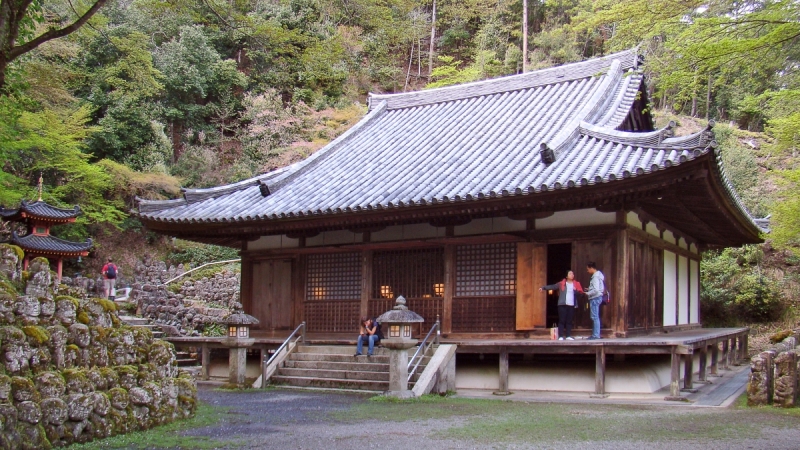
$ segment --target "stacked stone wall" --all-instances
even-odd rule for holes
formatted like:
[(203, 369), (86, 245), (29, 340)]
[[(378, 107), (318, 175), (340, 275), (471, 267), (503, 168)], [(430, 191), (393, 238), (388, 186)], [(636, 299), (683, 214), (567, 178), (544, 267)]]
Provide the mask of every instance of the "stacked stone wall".
[[(97, 439), (147, 428), (192, 416), (196, 406), (196, 386), (191, 376), (178, 370), (172, 344), (154, 338), (149, 330), (121, 325), (114, 303), (103, 299), (81, 299), (71, 296), (68, 288), (59, 284), (46, 259), (38, 258), (32, 261), (27, 272), (20, 271), (18, 265), (3, 263), (0, 269), (0, 449), (44, 449)], [(0, 258), (5, 262), (16, 249), (0, 244)]]
[(130, 298), (136, 302), (140, 314), (158, 324), (170, 335), (177, 336), (184, 335), (197, 336), (210, 324), (217, 324), (233, 310), (241, 308), (239, 301), (240, 281), (239, 274), (228, 270), (219, 271), (212, 275), (194, 279), (189, 273), (186, 279), (176, 281), (167, 286), (164, 283), (183, 273), (185, 268), (178, 266), (169, 266), (161, 261), (144, 261), (135, 268), (135, 279)]
[(772, 405), (788, 408), (797, 406), (798, 398), (798, 375), (800, 371), (797, 355), (800, 351), (798, 345), (798, 334), (800, 330), (796, 330), (794, 335), (789, 336), (771, 348), (752, 357), (750, 364), (751, 371), (747, 388), (748, 405), (755, 406)]

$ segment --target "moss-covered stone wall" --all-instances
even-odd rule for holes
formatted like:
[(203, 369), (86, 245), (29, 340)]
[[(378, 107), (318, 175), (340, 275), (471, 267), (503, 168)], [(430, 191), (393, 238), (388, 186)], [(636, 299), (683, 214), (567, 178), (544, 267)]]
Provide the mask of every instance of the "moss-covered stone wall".
[(119, 321), (114, 303), (103, 299), (78, 299), (65, 294), (69, 292), (59, 288), (45, 259), (32, 260), (27, 274), (22, 274), (12, 260), (19, 257), (11, 246), (0, 245), (0, 260), (4, 261), (0, 270), (0, 449), (45, 449), (148, 428), (194, 415), (196, 401), (196, 386), (192, 377), (178, 370), (172, 344), (154, 338), (148, 329), (124, 326)]

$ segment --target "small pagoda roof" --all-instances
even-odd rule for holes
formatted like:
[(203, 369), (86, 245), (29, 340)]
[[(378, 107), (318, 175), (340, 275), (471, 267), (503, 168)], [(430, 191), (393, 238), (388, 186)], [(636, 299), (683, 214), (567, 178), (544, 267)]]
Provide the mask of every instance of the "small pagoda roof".
[(83, 243), (64, 240), (50, 235), (43, 235), (29, 234), (21, 237), (15, 232), (13, 232), (9, 243), (16, 245), (23, 249), (24, 251), (37, 254), (48, 255), (46, 254), (61, 256), (86, 256), (93, 245), (92, 239), (88, 239)]
[(8, 221), (16, 221), (23, 222), (30, 218), (46, 221), (57, 222), (72, 222), (81, 212), (80, 207), (76, 205), (72, 209), (58, 208), (40, 200), (29, 202), (22, 200), (19, 208), (11, 209), (0, 207), (0, 217)]

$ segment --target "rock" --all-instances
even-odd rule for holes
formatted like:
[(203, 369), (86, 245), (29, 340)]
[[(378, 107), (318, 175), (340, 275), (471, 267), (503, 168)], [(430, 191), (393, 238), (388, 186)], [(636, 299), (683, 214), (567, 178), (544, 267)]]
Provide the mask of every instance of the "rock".
[(0, 244), (0, 275), (12, 281), (19, 279), (21, 271), (22, 251), (19, 247), (6, 244)]
[(12, 397), (15, 404), (18, 404), (29, 401), (40, 401), (40, 397), (38, 391), (36, 391), (34, 384), (30, 379), (18, 376), (11, 377), (11, 387)]
[(68, 342), (76, 345), (81, 348), (85, 348), (88, 347), (91, 341), (91, 337), (88, 326), (80, 323), (76, 323), (69, 326), (68, 333)]
[(14, 312), (22, 323), (29, 325), (34, 325), (39, 323), (39, 318), (41, 311), (41, 305), (37, 298), (28, 296), (19, 296), (14, 306)]
[(52, 290), (53, 281), (51, 277), (51, 273), (48, 260), (45, 258), (37, 257), (32, 260), (28, 267), (29, 277), (26, 288), (25, 294), (35, 299), (41, 297), (47, 297), (52, 295)]
[(109, 390), (109, 398), (112, 408), (122, 411), (126, 410), (129, 404), (129, 396), (128, 392), (124, 389), (120, 388), (113, 388)]
[(67, 404), (68, 406), (68, 416), (71, 421), (83, 421), (88, 419), (89, 415), (93, 408), (92, 399), (89, 395), (81, 394), (72, 394), (68, 396)]
[(38, 405), (32, 401), (25, 401), (17, 405), (18, 416), (18, 420), (24, 422), (29, 423), (34, 425), (39, 423), (42, 418), (42, 412)]
[(60, 374), (53, 372), (45, 372), (35, 376), (34, 381), (35, 387), (43, 398), (55, 398), (60, 397), (65, 394), (66, 389), (66, 385), (64, 380)]
[(69, 414), (69, 410), (67, 404), (60, 398), (47, 398), (41, 401), (42, 420), (45, 424), (58, 425), (64, 424), (68, 418)]
[(56, 308), (55, 317), (63, 326), (68, 327), (74, 323), (75, 323), (77, 315), (77, 300), (70, 297), (63, 296), (56, 298)]
[(93, 406), (93, 413), (102, 416), (106, 416), (109, 412), (111, 408), (111, 404), (109, 398), (103, 393), (95, 392), (90, 394), (91, 402)]
[(149, 404), (153, 401), (153, 397), (145, 388), (135, 387), (129, 390), (130, 400), (132, 404), (141, 406), (145, 406)]

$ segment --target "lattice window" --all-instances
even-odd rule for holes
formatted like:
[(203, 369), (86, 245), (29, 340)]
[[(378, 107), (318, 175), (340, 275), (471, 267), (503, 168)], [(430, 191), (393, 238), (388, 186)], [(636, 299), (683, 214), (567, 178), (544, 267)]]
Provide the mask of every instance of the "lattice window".
[(360, 300), (356, 301), (316, 302), (306, 302), (304, 305), (304, 316), (308, 331), (313, 332), (329, 332), (333, 333), (338, 332), (351, 333), (356, 337), (359, 327), (358, 321), (360, 308)]
[(416, 249), (412, 250), (390, 251), (375, 252), (373, 256), (373, 275), (372, 298), (395, 298), (400, 295), (408, 299), (415, 298), (443, 297), (444, 288), (444, 258), (443, 249)]
[(455, 297), (470, 297), (516, 295), (516, 243), (497, 243), (493, 244), (465, 245), (457, 247), (456, 254), (456, 282)]
[[(421, 326), (420, 332), (427, 333), (436, 321), (437, 315), (441, 319), (443, 307), (443, 298), (413, 298), (407, 300), (407, 307), (421, 316), (425, 319)], [(368, 304), (368, 313), (369, 317), (377, 317), (396, 306), (394, 299), (371, 299)]]
[(308, 255), (306, 301), (351, 300), (360, 299), (361, 295), (362, 270), (360, 253), (333, 253), (329, 254), (320, 254)]
[(453, 298), (452, 332), (510, 332), (515, 330), (515, 311), (516, 301), (515, 297), (503, 296), (505, 297), (477, 297)]

